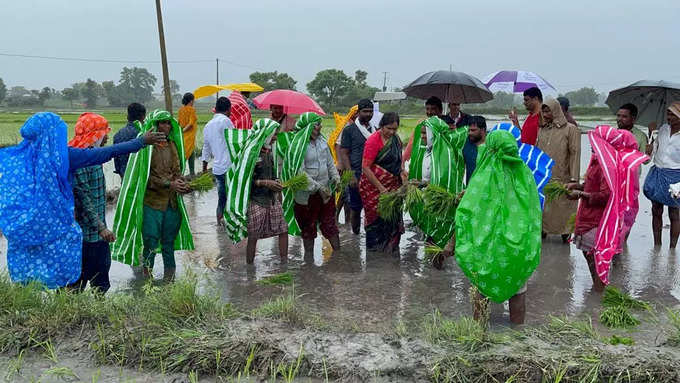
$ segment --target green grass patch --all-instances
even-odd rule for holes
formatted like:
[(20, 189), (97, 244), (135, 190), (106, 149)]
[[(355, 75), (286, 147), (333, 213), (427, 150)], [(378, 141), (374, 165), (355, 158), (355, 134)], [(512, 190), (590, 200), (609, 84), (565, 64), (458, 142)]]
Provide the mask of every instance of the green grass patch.
[(284, 272), (286, 273), (281, 273), (267, 277), (257, 281), (258, 284), (265, 285), (292, 285), (294, 281), (293, 276), (290, 272)]
[(612, 345), (625, 345), (630, 346), (634, 345), (634, 341), (633, 339), (629, 337), (625, 337), (616, 335), (612, 335), (608, 340), (608, 342)]
[(631, 328), (637, 326), (641, 322), (630, 313), (629, 309), (623, 306), (614, 306), (605, 308), (600, 314), (599, 319), (602, 324), (610, 328)]
[(454, 320), (443, 318), (439, 311), (435, 310), (432, 314), (427, 317), (422, 324), (422, 328), (425, 339), (431, 343), (437, 345), (447, 346), (458, 345), (469, 351), (476, 351), (487, 347), (495, 343), (503, 343), (504, 337), (499, 334), (495, 334), (490, 332), (478, 322), (470, 317), (464, 317)]

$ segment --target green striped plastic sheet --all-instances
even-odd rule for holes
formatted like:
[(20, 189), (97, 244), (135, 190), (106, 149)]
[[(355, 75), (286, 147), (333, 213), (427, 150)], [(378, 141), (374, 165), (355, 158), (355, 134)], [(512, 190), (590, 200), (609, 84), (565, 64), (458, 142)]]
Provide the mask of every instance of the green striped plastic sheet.
[[(322, 121), (321, 117), (315, 113), (311, 112), (306, 112), (300, 116), (296, 124), (296, 129), (291, 132), (281, 133), (277, 135), (277, 155), (283, 159), (282, 167), (280, 170), (280, 178), (283, 183), (298, 174), (302, 166), (309, 143), (311, 134), (315, 124)], [(284, 188), (283, 192), (283, 209), (284, 217), (289, 227), (289, 235), (301, 235), (301, 230), (295, 218), (294, 211), (294, 193), (289, 190)]]
[(233, 162), (227, 173), (225, 180), (227, 195), (227, 200), (224, 214), (227, 232), (232, 242), (237, 243), (247, 237), (247, 227), (248, 219), (247, 215), (250, 196), (253, 172), (263, 146), (269, 137), (273, 135), (279, 127), (278, 123), (269, 119), (259, 119), (250, 130), (232, 129), (225, 130), (225, 136), (228, 149)]
[(496, 302), (502, 302), (512, 297), (527, 281), (539, 263), (541, 247), (541, 226), (542, 212), (533, 175), (518, 153), (516, 140), (509, 131), (499, 130), (487, 134), (486, 144), (481, 146), (479, 151), (476, 170), (457, 209), (456, 216), (456, 235), (455, 258), (464, 273), (483, 295)]
[[(465, 188), (463, 181), (465, 172), (465, 168), (462, 150), (468, 135), (467, 126), (451, 130), (448, 125), (438, 117), (430, 117), (416, 127), (414, 133), (414, 139), (421, 143), (417, 146), (414, 142), (409, 171), (409, 179), (422, 180), (422, 166), (427, 148), (421, 141), (421, 131), (429, 127), (432, 131), (433, 140), (431, 156), (431, 166), (430, 183), (444, 188), (452, 194), (456, 195)], [(440, 217), (427, 214), (424, 210), (424, 204), (420, 203), (410, 208), (409, 213), (413, 221), (424, 233), (432, 238), (435, 244), (444, 248), (453, 235), (455, 216)]]
[[(113, 231), (116, 236), (116, 240), (111, 247), (113, 260), (135, 266), (140, 264), (140, 255), (143, 249), (142, 227), (143, 223), (143, 203), (148, 181), (153, 146), (148, 145), (136, 153), (130, 155), (128, 163), (121, 187), (114, 217)], [(177, 122), (167, 111), (159, 110), (154, 110), (146, 119), (142, 127), (137, 121), (137, 127), (140, 131), (140, 135), (157, 128), (158, 121), (170, 120), (172, 127), (168, 138), (176, 147), (180, 162), (180, 168), (183, 173), (185, 164), (182, 131)], [(177, 194), (177, 204), (182, 220), (179, 233), (174, 244), (176, 250), (194, 250), (194, 245), (187, 214), (182, 196)]]

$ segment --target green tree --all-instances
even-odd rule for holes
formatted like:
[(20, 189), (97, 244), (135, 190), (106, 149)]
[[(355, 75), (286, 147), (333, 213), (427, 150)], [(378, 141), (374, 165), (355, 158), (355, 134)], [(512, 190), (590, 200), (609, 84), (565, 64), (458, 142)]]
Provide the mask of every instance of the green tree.
[(0, 104), (4, 100), (7, 94), (7, 87), (1, 77), (0, 79)]
[(268, 91), (276, 89), (286, 89), (295, 90), (297, 82), (290, 76), (286, 73), (279, 73), (276, 71), (272, 72), (255, 72), (251, 73), (249, 77), (251, 82), (255, 83), (263, 87), (264, 91)]
[(515, 102), (515, 98), (514, 94), (510, 93), (502, 92), (503, 91), (494, 93), (494, 98), (490, 101), (482, 105), (491, 107), (504, 108), (510, 108), (514, 106)]
[(89, 78), (88, 78), (82, 91), (82, 95), (85, 99), (85, 103), (86, 107), (91, 108), (96, 107), (98, 98), (102, 92), (98, 89), (101, 87), (97, 82)]
[(591, 106), (596, 104), (599, 99), (599, 95), (595, 89), (587, 87), (584, 87), (578, 90), (569, 92), (564, 95), (570, 100), (570, 105)]
[(366, 71), (360, 70), (355, 71), (355, 75), (354, 79), (357, 84), (357, 85), (364, 86), (366, 85), (366, 82), (368, 73)]
[(320, 100), (323, 105), (331, 108), (337, 105), (340, 100), (347, 96), (348, 92), (355, 86), (355, 81), (346, 75), (342, 70), (334, 69), (329, 69), (318, 72), (313, 80), (307, 84), (308, 91), (315, 97)]
[(73, 108), (73, 101), (78, 100), (80, 96), (80, 94), (77, 88), (73, 87), (69, 88), (65, 88), (61, 91), (62, 97), (70, 102), (71, 108)]
[(9, 94), (10, 97), (16, 97), (29, 96), (32, 94), (29, 90), (22, 86), (15, 86), (10, 89)]
[(123, 104), (128, 104), (134, 102), (145, 103), (153, 99), (153, 91), (157, 81), (156, 77), (145, 68), (133, 67), (132, 68), (124, 67), (121, 72), (118, 87)]
[(44, 87), (39, 93), (37, 97), (41, 106), (44, 106), (45, 102), (54, 95), (54, 90), (48, 87)]

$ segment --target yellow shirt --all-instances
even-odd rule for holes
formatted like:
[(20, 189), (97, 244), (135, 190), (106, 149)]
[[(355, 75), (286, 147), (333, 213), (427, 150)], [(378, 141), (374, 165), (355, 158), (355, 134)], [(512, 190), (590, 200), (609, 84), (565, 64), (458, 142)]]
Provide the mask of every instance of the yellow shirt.
[(185, 154), (185, 159), (189, 160), (189, 158), (193, 153), (195, 149), (195, 143), (196, 133), (198, 129), (197, 124), (197, 117), (196, 112), (193, 106), (186, 105), (180, 108), (178, 112), (178, 123), (183, 130), (187, 125), (192, 125), (191, 129), (183, 133), (183, 137)]

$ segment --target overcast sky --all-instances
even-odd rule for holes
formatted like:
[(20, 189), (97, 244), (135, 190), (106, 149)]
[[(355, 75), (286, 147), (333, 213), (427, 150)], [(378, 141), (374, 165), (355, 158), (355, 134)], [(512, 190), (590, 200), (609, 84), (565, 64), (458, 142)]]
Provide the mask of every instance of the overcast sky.
[[(338, 68), (351, 75), (358, 69), (367, 70), (370, 85), (382, 86), (383, 72), (388, 72), (388, 88), (401, 87), (425, 72), (452, 67), (481, 78), (496, 70), (515, 69), (534, 71), (550, 82), (562, 93), (588, 85), (605, 92), (641, 79), (661, 79), (680, 82), (680, 0), (535, 0), (436, 0), (414, 1), (351, 0), (337, 1), (287, 0), (163, 0), (163, 9), (168, 60), (207, 60), (199, 63), (170, 63), (170, 77), (178, 81), (182, 91), (193, 90), (196, 86), (215, 82), (215, 58), (220, 57), (220, 83), (245, 82), (251, 72), (276, 70), (288, 73), (298, 81), (298, 89), (307, 91), (305, 86), (320, 69)], [(3, 1), (0, 28), (0, 54), (16, 54), (114, 60), (158, 61), (160, 57), (154, 0), (125, 0)], [(146, 67), (161, 80), (160, 63), (115, 63), (64, 61), (0, 56), (0, 76), (8, 86), (23, 85), (29, 88), (48, 86), (60, 89), (90, 77), (98, 81), (117, 80), (123, 65)]]

